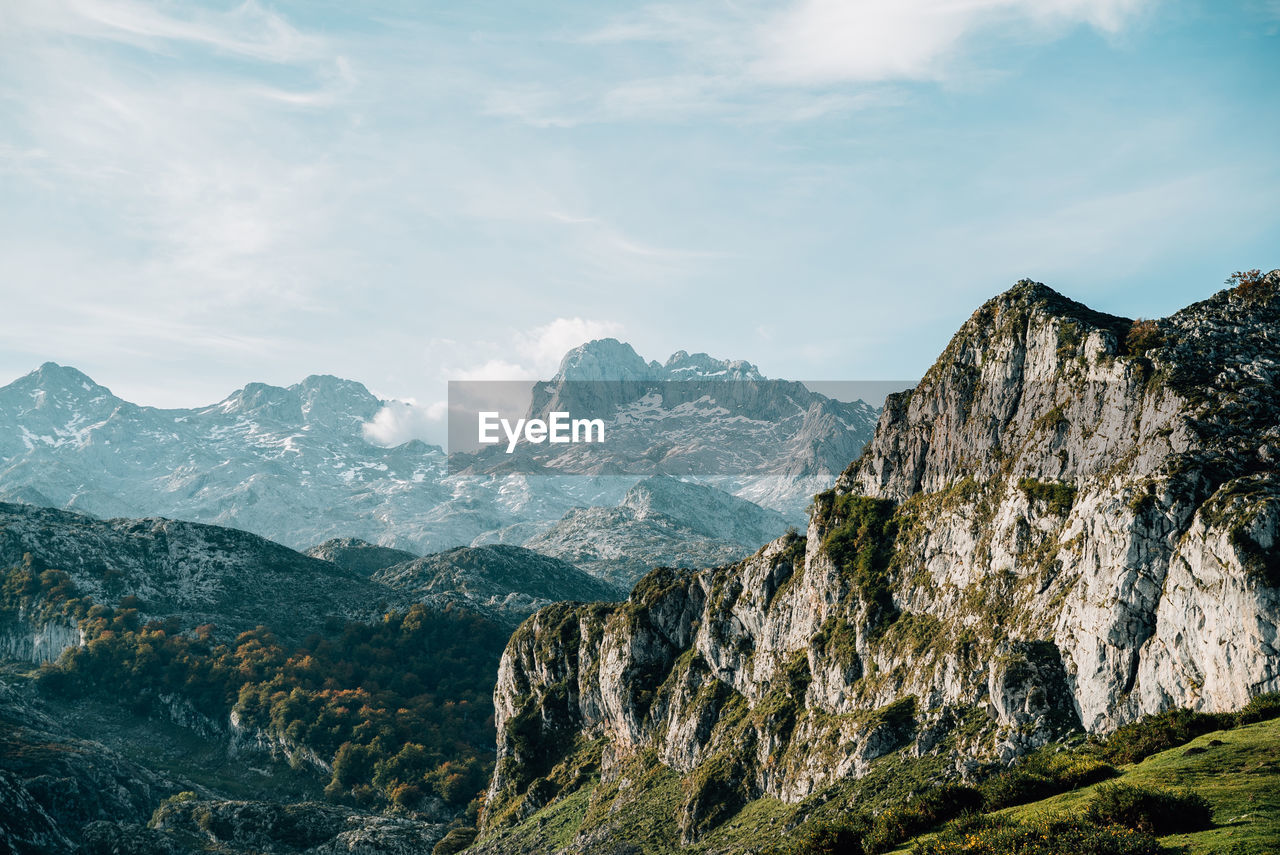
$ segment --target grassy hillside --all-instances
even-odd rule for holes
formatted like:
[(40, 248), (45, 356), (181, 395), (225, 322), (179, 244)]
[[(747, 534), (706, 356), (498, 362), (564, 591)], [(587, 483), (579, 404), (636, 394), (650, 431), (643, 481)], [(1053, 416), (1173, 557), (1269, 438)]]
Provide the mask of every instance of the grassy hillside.
[[(1119, 777), (1030, 803), (994, 812), (995, 816), (1037, 827), (1056, 817), (1083, 817), (1100, 788), (1121, 784), (1144, 788), (1194, 792), (1207, 800), (1212, 810), (1212, 827), (1198, 831), (1161, 835), (1156, 838), (1161, 846), (1176, 852), (1185, 850), (1190, 855), (1280, 855), (1280, 718), (1226, 730), (1212, 731), (1183, 744), (1119, 768)], [(894, 855), (910, 855), (939, 836), (932, 832), (907, 843), (895, 851)]]
[[(1163, 846), (1187, 846), (1192, 855), (1230, 853), (1280, 853), (1280, 718), (1225, 731), (1217, 731), (1198, 737), (1187, 744), (1157, 754), (1138, 763), (1121, 768), (1117, 781), (1136, 786), (1192, 790), (1207, 799), (1213, 810), (1213, 828), (1201, 831), (1159, 837)], [(1032, 821), (1049, 814), (1083, 812), (1100, 785), (1094, 785), (1037, 802), (1003, 811), (1017, 820)]]

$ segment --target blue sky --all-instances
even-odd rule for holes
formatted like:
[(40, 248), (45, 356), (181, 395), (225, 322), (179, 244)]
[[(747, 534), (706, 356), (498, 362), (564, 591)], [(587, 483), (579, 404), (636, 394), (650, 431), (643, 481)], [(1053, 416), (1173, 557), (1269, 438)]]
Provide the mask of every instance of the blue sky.
[(546, 374), (566, 348), (592, 336), (617, 335), (653, 359), (681, 349), (755, 361), (768, 376), (811, 379), (898, 379), (919, 376), (977, 304), (1027, 275), (1098, 308), (1132, 316), (1159, 316), (1213, 292), (1234, 269), (1280, 267), (1280, 0), (1231, 3), (1140, 0), (833, 0), (647, 3), (149, 3), (132, 0), (7, 0), (0, 8), (0, 380), (8, 381), (47, 359), (76, 365), (129, 399), (163, 406), (208, 403), (253, 379), (286, 384), (318, 371), (359, 379), (383, 396), (437, 401), (448, 379)]

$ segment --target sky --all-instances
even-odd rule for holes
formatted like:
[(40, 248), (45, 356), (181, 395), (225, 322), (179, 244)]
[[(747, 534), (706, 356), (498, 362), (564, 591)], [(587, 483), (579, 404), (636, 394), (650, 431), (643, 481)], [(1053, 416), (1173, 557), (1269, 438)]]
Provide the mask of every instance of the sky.
[(975, 307), (1024, 276), (1100, 309), (1133, 317), (1160, 317), (1213, 292), (1232, 271), (1280, 265), (1280, 0), (683, 0), (675, 3), (441, 2), (142, 2), (138, 0), (3, 0), (0, 4), (0, 384), (50, 360), (75, 366), (137, 404), (205, 405), (254, 380), (286, 385), (318, 372), (360, 380), (381, 396), (413, 402), (386, 414), (374, 434), (390, 443), (428, 429), (448, 380), (550, 376), (564, 351), (590, 338), (621, 337), (650, 360), (680, 349), (751, 361), (772, 378), (893, 381), (920, 376)]

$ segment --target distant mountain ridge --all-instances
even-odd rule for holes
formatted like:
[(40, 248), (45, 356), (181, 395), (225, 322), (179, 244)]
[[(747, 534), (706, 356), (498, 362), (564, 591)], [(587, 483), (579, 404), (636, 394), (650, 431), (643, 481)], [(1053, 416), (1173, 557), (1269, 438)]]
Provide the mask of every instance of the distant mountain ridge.
[(452, 455), (450, 470), (473, 473), (532, 472), (641, 475), (662, 474), (695, 478), (799, 520), (810, 495), (828, 486), (871, 436), (878, 410), (863, 401), (841, 401), (810, 390), (803, 383), (768, 379), (752, 364), (679, 351), (664, 363), (646, 362), (628, 345), (611, 338), (589, 342), (567, 353), (553, 379), (534, 384), (527, 417), (546, 419), (555, 411), (604, 421), (606, 442), (595, 445), (521, 444), (513, 448), (490, 446), (473, 453)]
[[(528, 535), (554, 523), (573, 507), (613, 507), (640, 475), (531, 478), (518, 472), (448, 476), (443, 450), (416, 440), (388, 449), (369, 442), (363, 429), (385, 404), (358, 382), (314, 374), (287, 388), (252, 382), (213, 405), (186, 409), (147, 408), (124, 400), (74, 368), (49, 363), (0, 389), (0, 500), (61, 508), (104, 518), (161, 516), (243, 529), (302, 550), (335, 538), (351, 537), (421, 555), (528, 528)], [(869, 437), (875, 411), (865, 405), (843, 405), (786, 384), (805, 400), (752, 403), (761, 421), (752, 430), (726, 434), (741, 453), (774, 462), (768, 476), (747, 481), (718, 480), (715, 485), (794, 516), (809, 494), (828, 485)], [(665, 364), (644, 362), (630, 346), (613, 339), (582, 344), (564, 356), (557, 377), (582, 379), (724, 377), (762, 380), (752, 364), (677, 351)], [(645, 430), (649, 437), (676, 426), (678, 418), (651, 412)], [(788, 421), (772, 424), (773, 414), (786, 410)], [(811, 417), (803, 410), (804, 401), (816, 408)]]

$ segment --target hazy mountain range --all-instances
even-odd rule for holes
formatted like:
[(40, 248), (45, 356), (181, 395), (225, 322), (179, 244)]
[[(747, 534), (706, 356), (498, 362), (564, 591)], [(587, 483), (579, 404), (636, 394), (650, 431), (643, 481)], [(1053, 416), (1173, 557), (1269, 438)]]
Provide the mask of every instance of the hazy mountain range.
[[(571, 508), (614, 507), (640, 476), (532, 477), (521, 473), (447, 475), (443, 450), (415, 440), (388, 449), (369, 442), (363, 429), (384, 405), (357, 382), (315, 375), (287, 388), (253, 383), (206, 408), (159, 409), (126, 402), (75, 369), (50, 363), (0, 389), (0, 499), (73, 510), (105, 518), (159, 516), (240, 528), (300, 549), (334, 538), (353, 537), (420, 555), (474, 542), (521, 543), (555, 525)], [(843, 404), (790, 384), (763, 387), (774, 399), (754, 401), (755, 419), (713, 410), (698, 413), (703, 428), (757, 462), (764, 476), (719, 484), (776, 509), (788, 521), (797, 522), (809, 494), (832, 483), (842, 464), (868, 440), (876, 411), (863, 403)], [(649, 376), (696, 378), (738, 376), (761, 379), (753, 366), (679, 353), (662, 368), (643, 362), (628, 345), (605, 339), (572, 350), (545, 391), (579, 378), (627, 378), (639, 370)], [(659, 407), (649, 413), (647, 427), (619, 446), (629, 454), (645, 455), (645, 444), (664, 440), (680, 418)], [(719, 545), (753, 549), (763, 541), (755, 530), (747, 541), (727, 541)], [(617, 402), (616, 422), (627, 423), (626, 402)], [(685, 469), (699, 470), (691, 447)], [(668, 449), (669, 462), (683, 459)]]

